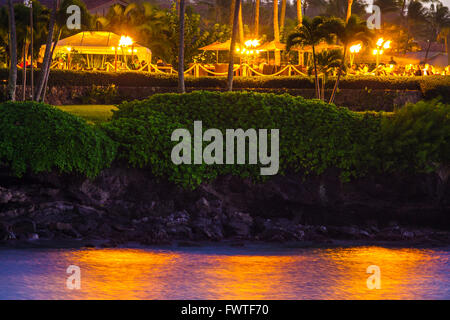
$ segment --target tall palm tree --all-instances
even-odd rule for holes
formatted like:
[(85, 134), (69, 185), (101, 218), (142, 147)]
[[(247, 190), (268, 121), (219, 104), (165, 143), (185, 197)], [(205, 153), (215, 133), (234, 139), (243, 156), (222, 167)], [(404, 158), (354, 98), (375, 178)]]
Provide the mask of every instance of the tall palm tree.
[(350, 18), (352, 14), (352, 10), (353, 0), (348, 0), (347, 11), (346, 21), (347, 23)]
[(242, 7), (242, 1), (241, 4), (239, 8), (239, 37), (241, 45), (241, 46), (243, 45), (245, 41), (244, 30), (243, 20)]
[[(407, 38), (405, 44), (404, 53), (406, 53), (408, 49), (412, 31), (412, 29), (420, 28), (425, 20), (426, 16), (426, 10), (421, 2), (416, 0), (412, 0), (407, 3), (407, 7), (405, 15), (405, 28), (407, 32)], [(406, 0), (405, 5), (406, 7)]]
[(428, 40), (428, 46), (426, 52), (425, 61), (427, 61), (431, 44), (431, 43), (438, 40), (440, 32), (444, 29), (450, 27), (450, 13), (448, 7), (442, 5), (438, 3), (437, 5), (432, 5), (428, 11), (426, 17), (426, 32)]
[(38, 82), (36, 87), (35, 98), (38, 101), (40, 101), (45, 83), (48, 70), (46, 69), (50, 67), (51, 55), (51, 48), (53, 37), (54, 29), (56, 21), (57, 7), (57, 0), (53, 0), (53, 4), (50, 18), (47, 38), (44, 57)]
[(286, 8), (286, 0), (282, 0), (281, 5), (280, 23), (280, 33), (283, 34), (284, 26), (285, 26)]
[(234, 18), (234, 13), (236, 5), (236, 0), (231, 0), (230, 13), (229, 20), (229, 24), (231, 28), (233, 28)]
[[(54, 54), (55, 48), (63, 33), (64, 32), (72, 33), (73, 32), (67, 29), (67, 10), (69, 6), (75, 5), (80, 8), (81, 22), (81, 27), (85, 30), (89, 28), (91, 23), (90, 15), (88, 11), (86, 6), (82, 0), (62, 0), (62, 3), (58, 0), (57, 5), (55, 21), (56, 33), (56, 38), (51, 49), (50, 59), (50, 63), (47, 65), (44, 83), (43, 92), (40, 98), (43, 102), (45, 100), (47, 85), (49, 77), (51, 60)], [(79, 30), (75, 31), (78, 32)]]
[(357, 41), (363, 42), (365, 44), (369, 43), (373, 36), (372, 32), (367, 28), (367, 23), (358, 18), (358, 17), (354, 15), (346, 22), (341, 19), (337, 18), (333, 18), (329, 20), (324, 28), (331, 34), (335, 35), (340, 42), (343, 46), (343, 57), (339, 69), (335, 85), (332, 93), (330, 99), (330, 103), (334, 103), (335, 98), (338, 88), (342, 72), (345, 66), (345, 62), (346, 54), (350, 44)]
[(298, 26), (301, 27), (303, 19), (302, 8), (302, 0), (297, 0), (297, 14)]
[[(278, 0), (274, 0), (273, 3), (273, 22), (274, 34), (274, 38), (275, 42), (279, 42), (280, 40), (279, 18), (278, 4)], [(275, 64), (279, 64), (280, 60), (280, 52), (277, 50), (275, 50)]]
[(450, 54), (449, 50), (450, 34), (450, 27), (444, 27), (440, 32), (438, 36), (438, 40), (444, 40), (445, 48), (447, 55), (448, 61), (448, 65), (450, 65)]
[(287, 41), (287, 51), (289, 51), (292, 47), (297, 45), (302, 47), (307, 46), (312, 46), (313, 59), (315, 78), (315, 82), (316, 98), (320, 99), (320, 94), (319, 85), (317, 63), (315, 47), (321, 42), (325, 40), (325, 41), (330, 42), (332, 41), (332, 35), (324, 29), (324, 25), (326, 21), (325, 17), (318, 16), (312, 19), (312, 20), (305, 16), (303, 19), (301, 27), (297, 27), (296, 32), (289, 35)]
[(260, 0), (256, 0), (255, 7), (255, 23), (254, 30), (255, 38), (258, 38), (259, 32), (259, 26), (260, 8)]
[[(328, 0), (323, 3), (324, 7), (324, 12), (327, 16), (334, 17), (332, 16), (342, 18), (345, 22), (347, 19), (348, 13), (352, 14), (360, 15), (365, 14), (365, 8), (366, 4), (364, 0), (351, 0), (351, 4), (349, 0)], [(317, 0), (319, 8), (321, 6), (320, 2), (321, 1)]]
[(234, 65), (235, 45), (238, 34), (239, 12), (241, 4), (241, 0), (233, 0), (235, 1), (235, 5), (233, 15), (232, 34), (229, 55), (230, 53), (229, 59), (228, 76), (227, 83), (228, 91), (232, 91), (233, 87)]
[(186, 92), (185, 88), (184, 73), (184, 42), (185, 20), (185, 0), (180, 0), (179, 7), (180, 30), (179, 53), (178, 76), (178, 90), (181, 94)]
[(8, 82), (7, 91), (7, 96), (8, 100), (15, 101), (16, 92), (17, 74), (17, 47), (16, 28), (14, 6), (12, 0), (8, 0), (8, 10), (9, 32), (9, 38), (10, 60), (10, 66)]
[(280, 37), (279, 23), (279, 19), (278, 0), (273, 0), (273, 21), (274, 35), (275, 41), (279, 41)]

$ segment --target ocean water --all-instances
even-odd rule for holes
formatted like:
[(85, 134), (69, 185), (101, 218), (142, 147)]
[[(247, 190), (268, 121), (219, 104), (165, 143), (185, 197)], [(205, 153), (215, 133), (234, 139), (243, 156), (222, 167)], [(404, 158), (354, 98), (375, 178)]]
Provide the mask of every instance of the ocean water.
[[(125, 249), (0, 249), (0, 299), (196, 299), (450, 299), (450, 248), (437, 248), (429, 249), (369, 247), (292, 249), (269, 246), (251, 246), (242, 248), (222, 247)], [(379, 269), (379, 289), (368, 289), (367, 280), (374, 274), (366, 272), (369, 265)], [(79, 289), (71, 289), (66, 284), (77, 284), (74, 278), (77, 274), (67, 273), (69, 266), (79, 267)]]

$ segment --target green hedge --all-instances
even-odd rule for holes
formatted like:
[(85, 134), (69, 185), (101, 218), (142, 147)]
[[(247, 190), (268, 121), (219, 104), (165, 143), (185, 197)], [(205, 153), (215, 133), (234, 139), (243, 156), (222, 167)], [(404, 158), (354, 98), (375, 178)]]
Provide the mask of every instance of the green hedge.
[(408, 105), (398, 111), (391, 117), (384, 117), (382, 121), (380, 135), (380, 141), (376, 144), (380, 151), (378, 153), (380, 157), (379, 163), (383, 171), (399, 171), (406, 170), (414, 172), (426, 172), (435, 170), (441, 163), (450, 164), (450, 106), (434, 100), (427, 102), (422, 101), (414, 105)]
[(259, 171), (260, 165), (222, 165), (218, 166), (198, 165), (173, 165), (170, 158), (171, 150), (176, 143), (170, 141), (171, 133), (177, 128), (187, 128), (193, 133), (193, 120), (202, 120), (204, 131), (208, 128), (226, 129), (249, 128), (280, 129), (280, 175), (293, 171), (308, 174), (320, 174), (331, 168), (340, 169), (343, 181), (373, 173), (386, 173), (406, 170), (415, 173), (433, 171), (440, 163), (450, 164), (450, 106), (434, 101), (409, 105), (396, 113), (357, 113), (318, 101), (283, 95), (241, 92), (225, 93), (199, 91), (188, 94), (158, 94), (146, 100), (123, 103), (113, 117), (113, 121), (103, 125), (103, 129), (114, 140), (120, 143), (119, 157), (134, 167), (149, 167), (155, 175), (167, 178), (186, 187), (194, 188), (203, 182), (215, 179), (218, 175), (229, 174), (260, 179)]
[(150, 167), (155, 175), (164, 177), (188, 187), (195, 187), (203, 181), (212, 180), (220, 175), (231, 174), (247, 177), (260, 178), (259, 172), (260, 166), (250, 165), (222, 165), (218, 166), (198, 165), (173, 165), (170, 158), (171, 151), (175, 143), (170, 140), (171, 133), (177, 128), (188, 128), (192, 132), (194, 120), (201, 120), (204, 128), (216, 128), (221, 130), (242, 128), (269, 129), (280, 129), (280, 174), (285, 173), (291, 170), (300, 170), (306, 174), (311, 173), (319, 174), (330, 168), (340, 168), (344, 179), (364, 174), (371, 167), (374, 160), (370, 147), (381, 124), (381, 117), (377, 114), (360, 114), (315, 100), (308, 100), (288, 95), (280, 95), (243, 92), (225, 93), (199, 91), (184, 95), (172, 94), (163, 94), (155, 95), (146, 100), (123, 103), (113, 117), (113, 121), (103, 125), (103, 128), (112, 139), (120, 143), (119, 156), (132, 166), (143, 167)]
[(372, 174), (405, 171), (412, 173), (429, 172), (443, 164), (450, 165), (450, 106), (434, 100), (407, 106), (394, 113), (358, 113), (321, 102), (288, 95), (265, 94), (250, 92), (217, 92), (199, 91), (188, 94), (159, 94), (143, 101), (126, 102), (120, 105), (111, 122), (103, 124), (100, 128), (87, 125), (85, 121), (45, 104), (8, 102), (0, 104), (0, 165), (10, 167), (15, 174), (20, 176), (27, 172), (39, 172), (55, 170), (77, 173), (93, 177), (115, 160), (127, 163), (130, 167), (149, 168), (157, 176), (174, 182), (186, 188), (194, 188), (221, 175), (228, 174), (260, 180), (266, 179), (260, 175), (261, 165), (174, 165), (171, 160), (171, 152), (176, 142), (171, 142), (171, 135), (176, 128), (188, 128), (192, 133), (194, 120), (202, 120), (203, 129), (216, 128), (223, 132), (227, 129), (280, 129), (280, 175), (298, 171), (304, 174), (320, 174), (329, 169), (339, 169), (343, 180)]
[(48, 105), (29, 102), (8, 102), (0, 104), (0, 165), (9, 167), (16, 175), (21, 176), (27, 172), (37, 173), (56, 169), (66, 173), (74, 172), (93, 177), (103, 169), (111, 164), (115, 157), (117, 148), (116, 144), (99, 129), (87, 125), (85, 121)]
[[(117, 86), (144, 87), (152, 86), (167, 87), (177, 87), (177, 76), (142, 72), (107, 72), (52, 70), (50, 74), (49, 85), (86, 86), (105, 86), (113, 84)], [(450, 83), (450, 76), (412, 77), (365, 76), (352, 76), (343, 78), (340, 83), (340, 89), (365, 89), (398, 90), (422, 90), (425, 94), (429, 91), (438, 89), (442, 93), (448, 94)], [(313, 77), (293, 76), (289, 77), (285, 76), (267, 76), (265, 77), (235, 77), (234, 88), (271, 88), (275, 89), (280, 88), (292, 89), (305, 88), (314, 88)], [(226, 77), (186, 77), (186, 84), (188, 87), (205, 88), (209, 88), (226, 87)], [(0, 82), (6, 82), (8, 78), (8, 69), (0, 69)], [(331, 76), (326, 85), (331, 89), (334, 84), (334, 78)], [(21, 83), (22, 72), (18, 72), (18, 83)]]

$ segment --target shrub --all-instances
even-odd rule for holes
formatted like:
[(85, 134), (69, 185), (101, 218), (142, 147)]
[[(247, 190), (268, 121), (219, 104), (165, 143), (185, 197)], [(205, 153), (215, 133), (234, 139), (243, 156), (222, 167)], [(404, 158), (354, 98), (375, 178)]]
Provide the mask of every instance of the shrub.
[(85, 121), (48, 105), (30, 102), (6, 102), (0, 104), (0, 163), (9, 167), (16, 175), (21, 176), (28, 171), (38, 173), (55, 169), (66, 173), (75, 172), (83, 174), (89, 177), (93, 177), (112, 162), (115, 156), (117, 145), (100, 130), (94, 127), (87, 125)]
[(381, 127), (381, 140), (378, 145), (384, 151), (380, 154), (383, 156), (380, 162), (384, 171), (397, 171), (402, 170), (430, 172), (436, 169), (436, 165), (444, 163), (449, 165), (450, 161), (450, 105), (446, 105), (436, 100), (427, 102), (422, 101), (414, 105), (410, 104), (396, 112), (394, 116), (383, 119)]
[[(153, 86), (162, 87), (177, 87), (177, 76), (168, 74), (159, 74), (135, 71), (117, 72), (52, 70), (48, 82), (50, 86), (57, 86), (63, 84), (67, 86), (104, 86), (113, 85), (127, 87), (149, 87)], [(450, 86), (450, 77), (446, 76), (411, 77), (376, 76), (349, 76), (342, 79), (340, 83), (340, 89), (363, 89), (394, 90), (421, 90), (425, 95), (430, 92), (439, 88), (443, 90)], [(312, 77), (302, 76), (264, 76), (259, 77), (236, 77), (234, 83), (234, 87), (247, 89), (256, 88), (289, 89), (309, 88), (314, 90), (314, 82)], [(186, 86), (196, 88), (226, 88), (226, 77), (201, 77), (197, 78), (188, 76), (186, 79)], [(8, 69), (0, 69), (0, 81), (7, 81), (8, 77)], [(334, 84), (334, 77), (330, 77), (327, 83), (327, 88), (332, 88)], [(18, 72), (18, 84), (21, 83), (22, 72)]]
[(251, 165), (173, 165), (170, 158), (171, 151), (175, 143), (170, 141), (171, 134), (175, 128), (186, 128), (193, 132), (193, 122), (201, 119), (204, 129), (217, 128), (223, 132), (227, 129), (280, 129), (280, 174), (290, 171), (319, 174), (330, 168), (340, 168), (343, 179), (364, 174), (375, 160), (370, 151), (371, 142), (379, 131), (380, 119), (379, 114), (360, 114), (315, 100), (306, 100), (300, 97), (281, 95), (241, 92), (225, 93), (199, 91), (188, 94), (160, 94), (143, 101), (128, 102), (120, 105), (111, 122), (103, 125), (103, 129), (115, 140), (120, 143), (119, 156), (133, 166), (150, 168), (156, 176), (163, 176), (186, 187), (194, 188), (201, 183), (224, 174), (231, 174), (259, 179), (259, 166)]

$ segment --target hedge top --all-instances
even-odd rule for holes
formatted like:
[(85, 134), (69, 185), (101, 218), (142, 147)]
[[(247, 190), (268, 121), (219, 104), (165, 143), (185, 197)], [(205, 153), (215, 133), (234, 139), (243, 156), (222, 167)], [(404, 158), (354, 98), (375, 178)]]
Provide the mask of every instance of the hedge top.
[(112, 162), (115, 156), (116, 144), (100, 130), (90, 126), (82, 119), (45, 104), (26, 102), (15, 103), (10, 102), (0, 104), (0, 164), (11, 168), (16, 175), (20, 176), (29, 171), (37, 173), (56, 169), (64, 173), (74, 172), (83, 174), (89, 177), (93, 177)]

